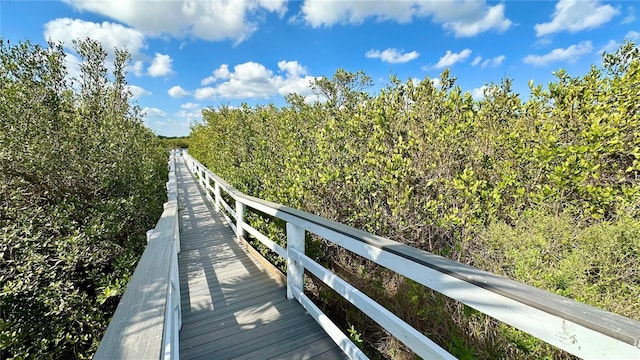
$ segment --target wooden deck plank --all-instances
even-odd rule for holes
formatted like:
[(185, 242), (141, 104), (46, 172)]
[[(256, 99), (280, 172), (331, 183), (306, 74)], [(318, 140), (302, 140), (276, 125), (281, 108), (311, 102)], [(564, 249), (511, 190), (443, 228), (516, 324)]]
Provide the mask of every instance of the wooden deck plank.
[[(209, 323), (221, 321), (226, 318), (231, 314), (232, 316), (248, 309), (258, 310), (254, 302), (250, 301), (243, 301), (234, 306), (214, 309), (215, 315), (205, 311), (200, 312), (187, 319), (188, 322), (192, 323), (191, 327), (196, 328), (203, 326), (208, 326)], [(256, 301), (261, 301), (266, 300), (265, 304), (269, 304), (276, 307), (277, 313), (281, 313), (284, 311), (290, 311), (293, 306), (287, 303), (286, 299), (282, 299), (279, 295), (278, 298), (269, 300), (268, 298), (262, 297), (256, 298)], [(184, 336), (190, 335), (193, 331), (189, 329), (184, 331)]]
[(309, 359), (313, 358), (326, 360), (331, 359), (344, 359), (345, 355), (340, 349), (336, 348), (335, 343), (329, 338), (323, 338), (311, 344), (306, 344), (303, 349), (299, 348), (293, 350), (287, 353), (278, 354), (276, 358), (285, 359)]
[[(235, 320), (235, 314), (232, 313), (212, 320), (207, 320), (207, 323), (202, 322), (200, 327), (194, 327), (195, 332), (185, 333), (183, 338), (185, 347), (194, 346), (213, 341), (214, 340), (236, 335), (246, 330), (240, 327), (232, 328), (226, 328), (222, 325)], [(280, 318), (281, 312), (268, 309), (261, 315), (262, 324), (255, 324), (255, 329), (266, 326), (270, 328), (274, 327), (274, 322)], [(291, 324), (306, 321), (305, 317), (288, 317), (275, 324), (277, 326), (287, 326)], [(252, 335), (260, 334), (258, 330), (255, 330)]]
[(246, 348), (243, 350), (251, 350), (253, 351), (245, 352), (232, 358), (239, 360), (245, 359), (249, 360), (258, 359), (266, 359), (274, 357), (281, 357), (281, 355), (297, 350), (300, 356), (304, 356), (305, 348), (316, 341), (326, 336), (325, 334), (317, 332), (307, 331), (300, 332), (296, 329), (287, 329), (290, 331), (285, 331), (279, 332), (276, 336), (278, 340), (277, 344), (265, 343), (259, 343), (254, 346), (257, 349), (250, 348)]
[[(279, 332), (283, 327), (287, 329), (295, 328), (302, 329), (308, 329), (310, 324), (302, 317), (287, 319), (280, 323), (271, 322), (257, 327), (250, 332), (250, 336), (245, 336), (248, 334), (243, 334), (244, 330), (240, 329), (236, 331), (229, 331), (223, 328), (213, 332), (202, 334), (196, 338), (192, 338), (188, 340), (196, 341), (200, 344), (207, 344), (207, 346), (192, 347), (184, 353), (189, 357), (195, 357), (214, 354), (224, 359), (225, 352), (230, 350), (237, 354), (236, 347), (241, 347), (245, 350), (257, 341), (264, 337), (269, 337), (275, 332)], [(272, 342), (273, 338), (268, 340)], [(184, 344), (188, 347), (190, 344)]]
[(347, 358), (313, 319), (308, 315), (300, 304), (286, 299), (286, 287), (276, 281), (271, 273), (235, 241), (235, 236), (229, 227), (213, 209), (187, 168), (183, 160), (179, 158), (176, 165), (180, 218), (181, 251), (179, 258), (183, 326), (180, 335), (180, 354), (182, 359), (209, 358), (223, 359), (240, 358), (267, 358), (286, 354), (286, 358), (300, 359), (313, 357), (330, 359)]
[[(277, 291), (248, 299), (244, 299), (228, 306), (216, 309), (215, 308), (216, 314), (212, 315), (207, 312), (200, 311), (200, 312), (193, 314), (188, 318), (186, 318), (187, 321), (195, 323), (199, 321), (216, 321), (220, 317), (225, 317), (230, 313), (234, 313), (250, 306), (260, 301), (266, 303), (273, 304), (283, 308), (286, 304), (279, 304), (282, 302), (286, 303), (287, 299), (283, 299), (279, 291)], [(194, 324), (195, 327), (198, 324)]]

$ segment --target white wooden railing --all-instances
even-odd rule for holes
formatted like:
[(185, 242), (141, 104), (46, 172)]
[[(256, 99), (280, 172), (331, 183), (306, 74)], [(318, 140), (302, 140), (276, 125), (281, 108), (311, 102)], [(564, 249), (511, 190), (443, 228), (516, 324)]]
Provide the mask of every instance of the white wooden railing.
[[(367, 358), (344, 334), (304, 293), (304, 269), (310, 272), (362, 311), (423, 358), (451, 359), (453, 356), (382, 306), (304, 254), (305, 232), (310, 232), (447, 296), (581, 358), (596, 359), (640, 359), (640, 322), (586, 305), (558, 295), (517, 282), (378, 236), (298, 210), (243, 194), (207, 169), (185, 151), (183, 157), (206, 191), (207, 197), (222, 214), (240, 241), (248, 233), (287, 261), (287, 297), (299, 301), (350, 358)], [(246, 207), (286, 221), (287, 247), (283, 248), (244, 221)], [(235, 211), (222, 197), (223, 191), (235, 201)]]
[(155, 228), (147, 232), (147, 245), (132, 276), (95, 354), (94, 359), (102, 360), (125, 359), (179, 359), (179, 332), (182, 323), (181, 316), (179, 275), (178, 270), (178, 255), (180, 248), (177, 196), (177, 188), (174, 151), (169, 159), (169, 180), (167, 184), (168, 201), (164, 205), (164, 210)]

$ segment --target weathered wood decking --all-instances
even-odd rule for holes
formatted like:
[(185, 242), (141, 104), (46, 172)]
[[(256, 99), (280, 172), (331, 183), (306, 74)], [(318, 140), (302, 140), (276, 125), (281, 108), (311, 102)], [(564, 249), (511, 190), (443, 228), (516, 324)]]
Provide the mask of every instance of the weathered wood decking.
[(235, 235), (232, 231), (215, 212), (187, 168), (183, 160), (179, 158), (176, 164), (180, 221), (181, 252), (179, 258), (182, 313), (182, 329), (180, 333), (180, 358), (185, 359), (266, 359), (273, 358), (296, 359), (344, 359), (345, 355), (296, 300), (286, 300), (286, 286), (282, 284), (266, 269), (249, 255), (235, 240)]

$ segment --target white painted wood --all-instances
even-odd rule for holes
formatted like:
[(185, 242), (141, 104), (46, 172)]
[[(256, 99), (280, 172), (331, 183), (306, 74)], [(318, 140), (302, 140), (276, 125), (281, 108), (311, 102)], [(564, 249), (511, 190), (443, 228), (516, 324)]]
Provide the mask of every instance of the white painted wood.
[(293, 288), (293, 296), (298, 300), (307, 311), (325, 331), (350, 359), (364, 360), (369, 358), (331, 321), (302, 291), (300, 288)]
[(221, 193), (221, 188), (218, 182), (216, 180), (215, 182), (214, 194), (215, 198), (214, 207), (217, 213), (218, 211), (219, 213), (220, 209)]
[[(176, 212), (176, 215), (174, 219), (174, 245), (176, 249), (176, 255), (180, 253), (181, 250), (180, 245), (180, 231), (179, 224), (178, 215)], [(178, 271), (176, 267), (176, 272)]]
[(417, 282), (463, 303), (477, 310), (524, 331), (548, 343), (585, 359), (604, 359), (608, 358), (625, 359), (640, 359), (640, 349), (566, 320), (558, 316), (553, 315), (446, 274), (367, 244), (331, 230), (303, 220), (297, 223), (306, 223), (305, 228), (315, 234), (329, 239), (333, 242), (355, 253), (390, 269)]
[(222, 210), (221, 214), (225, 220), (232, 230), (233, 230), (234, 234), (237, 234), (237, 230), (235, 225), (234, 223), (228, 215), (223, 211)]
[(302, 253), (305, 251), (305, 230), (288, 222), (286, 225), (287, 241), (287, 249), (288, 253), (287, 258), (287, 298), (293, 300), (294, 296), (293, 288), (302, 289), (304, 288), (304, 269), (301, 263), (293, 258), (291, 251), (296, 250)]
[(165, 308), (165, 312), (163, 336), (163, 347), (162, 360), (179, 359), (179, 333), (178, 333), (180, 326), (180, 303), (179, 280), (177, 262), (177, 253), (173, 250), (170, 269), (170, 283), (167, 292), (167, 303)]
[(205, 191), (205, 195), (206, 199), (210, 201), (215, 207), (215, 200), (213, 196), (211, 195), (214, 193), (214, 189), (209, 182), (207, 182)]
[(204, 172), (204, 168), (200, 168), (200, 176), (199, 181), (200, 179), (200, 185), (204, 187), (205, 187), (205, 179), (207, 175), (205, 171)]
[[(237, 218), (237, 214), (236, 213), (226, 201), (222, 198), (221, 197), (220, 204), (222, 205), (223, 209), (227, 211), (233, 218)], [(223, 212), (224, 214), (224, 211)]]
[(289, 255), (302, 264), (305, 268), (372, 319), (415, 352), (419, 356), (426, 359), (456, 359), (450, 354), (438, 345), (369, 297), (336, 275), (308, 257), (294, 249), (289, 249)]
[(285, 260), (287, 257), (287, 250), (279, 245), (257, 230), (244, 222), (243, 227), (246, 231), (257, 239), (264, 245), (272, 251), (276, 253)]
[(203, 168), (204, 177), (203, 175), (204, 182), (204, 186), (205, 192), (209, 197), (209, 189), (211, 188), (210, 181), (210, 172), (206, 171), (205, 172)]
[(240, 201), (236, 201), (236, 226), (237, 232), (236, 230), (237, 242), (241, 244), (243, 236), (244, 237), (246, 237), (246, 235), (243, 228), (245, 209), (245, 205)]

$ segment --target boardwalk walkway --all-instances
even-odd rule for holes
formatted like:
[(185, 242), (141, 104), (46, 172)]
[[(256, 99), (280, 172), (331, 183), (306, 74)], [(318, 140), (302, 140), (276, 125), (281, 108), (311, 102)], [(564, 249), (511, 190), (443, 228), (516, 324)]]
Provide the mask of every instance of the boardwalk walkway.
[(176, 165), (180, 220), (181, 252), (179, 256), (179, 264), (183, 325), (180, 334), (180, 358), (185, 359), (267, 359), (271, 358), (288, 359), (342, 359), (346, 356), (341, 351), (296, 300), (286, 300), (286, 287), (258, 262), (251, 257), (235, 240), (233, 232), (215, 212), (192, 176), (182, 158), (178, 158)]

